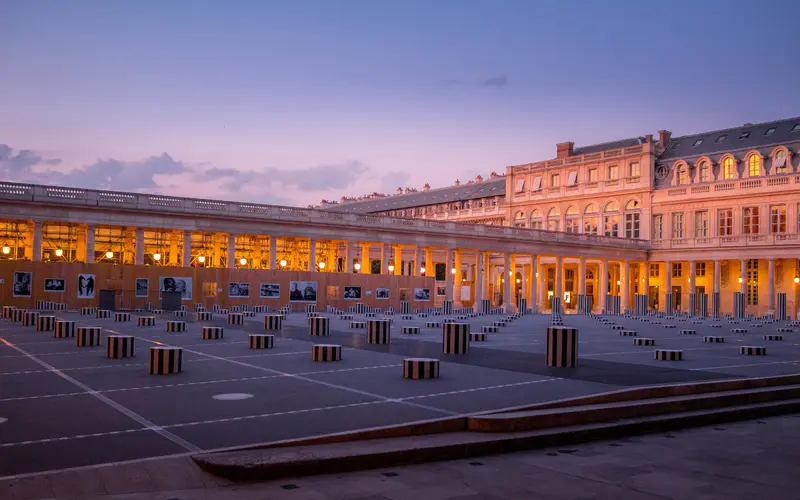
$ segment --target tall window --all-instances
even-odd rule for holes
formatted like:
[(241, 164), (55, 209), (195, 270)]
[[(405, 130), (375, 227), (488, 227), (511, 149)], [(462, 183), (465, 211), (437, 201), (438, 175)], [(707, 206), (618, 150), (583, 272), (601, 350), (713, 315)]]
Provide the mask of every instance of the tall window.
[(733, 224), (732, 209), (719, 209), (718, 212), (718, 232), (719, 236), (732, 236)]
[(591, 168), (589, 169), (588, 170), (588, 182), (597, 182), (598, 180), (598, 169), (596, 168)]
[(705, 277), (706, 275), (706, 262), (695, 262), (695, 273), (696, 277)]
[(617, 168), (616, 164), (608, 167), (608, 180), (614, 180), (618, 178)]
[(789, 172), (787, 160), (785, 151), (782, 150), (777, 152), (774, 158), (774, 174), (784, 174)]
[(525, 228), (526, 226), (526, 216), (524, 212), (520, 211), (518, 212), (517, 212), (514, 218), (514, 224), (513, 222), (514, 227)]
[(780, 204), (782, 205), (774, 205), (770, 207), (770, 227), (771, 233), (786, 233), (786, 205)]
[(618, 237), (619, 235), (618, 227), (619, 223), (619, 205), (614, 201), (607, 203), (604, 209), (604, 236)]
[(543, 229), (543, 219), (541, 211), (537, 209), (534, 209), (531, 214), (530, 219), (531, 219), (530, 226), (533, 229)]
[(723, 180), (731, 180), (735, 178), (734, 173), (734, 158), (729, 157), (724, 160), (723, 165)]
[(704, 161), (699, 165), (699, 182), (709, 182), (710, 178), (710, 168), (708, 162)]
[(684, 238), (684, 219), (682, 211), (681, 213), (672, 213), (672, 239), (680, 239)]
[(747, 285), (746, 289), (747, 295), (747, 305), (758, 305), (758, 260), (754, 259), (749, 259), (747, 262)]
[(676, 174), (676, 178), (677, 184), (681, 185), (688, 184), (688, 177), (686, 165), (682, 165), (677, 168)]
[(584, 233), (598, 235), (598, 212), (597, 205), (593, 204), (589, 204), (584, 211)]
[(652, 234), (651, 239), (656, 240), (661, 240), (663, 237), (663, 214), (652, 215)]
[(759, 207), (747, 207), (743, 209), (743, 234), (759, 234)]
[(672, 263), (672, 268), (671, 273), (673, 278), (678, 278), (682, 277), (682, 263)]
[(641, 174), (640, 162), (632, 162), (629, 166), (629, 177), (639, 177)]
[(559, 187), (560, 185), (560, 174), (551, 174), (551, 187)]
[(708, 237), (708, 211), (696, 211), (695, 214), (695, 238), (703, 238)]
[(625, 238), (638, 239), (640, 235), (640, 205), (638, 201), (632, 200), (626, 204), (625, 211)]
[(651, 277), (658, 278), (660, 274), (660, 264), (656, 263), (650, 263), (649, 266), (649, 276)]
[(568, 207), (565, 213), (566, 218), (565, 227), (566, 232), (571, 233), (580, 233), (580, 214), (576, 206), (573, 205)]
[(550, 231), (560, 231), (560, 212), (558, 208), (551, 208), (548, 213), (547, 220), (547, 225), (548, 225), (547, 229)]
[(760, 156), (756, 154), (752, 154), (749, 159), (749, 177), (756, 177), (761, 175), (761, 160)]

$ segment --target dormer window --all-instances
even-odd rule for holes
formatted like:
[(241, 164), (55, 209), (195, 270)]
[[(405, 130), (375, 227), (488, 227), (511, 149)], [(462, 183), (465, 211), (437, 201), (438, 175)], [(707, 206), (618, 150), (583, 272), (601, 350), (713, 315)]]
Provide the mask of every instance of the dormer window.
[(703, 143), (703, 139), (699, 139), (694, 142), (693, 147), (695, 147), (699, 146)]

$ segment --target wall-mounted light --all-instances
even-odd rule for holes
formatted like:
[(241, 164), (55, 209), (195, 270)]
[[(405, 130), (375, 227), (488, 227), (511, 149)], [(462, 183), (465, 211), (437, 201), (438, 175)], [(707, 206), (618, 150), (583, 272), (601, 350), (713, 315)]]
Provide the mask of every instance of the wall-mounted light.
[(738, 279), (738, 283), (740, 283), (740, 285), (743, 281), (742, 277), (739, 277)]
[(424, 275), (426, 271), (426, 269), (424, 266), (420, 268), (420, 273)]
[(279, 263), (281, 267), (285, 267), (287, 265), (287, 261), (285, 259), (281, 259), (279, 262)]
[[(160, 253), (156, 253), (153, 255), (153, 259), (156, 261), (160, 261), (161, 257), (161, 255)], [(57, 250), (56, 253), (56, 255), (59, 255), (60, 250)]]
[(197, 261), (202, 264), (203, 263), (205, 262), (205, 257), (202, 255), (201, 255), (197, 257)]
[(513, 271), (509, 271), (509, 276), (513, 276)]
[(2, 253), (7, 255), (8, 254), (10, 253), (10, 247), (6, 245), (2, 247)]
[(247, 259), (245, 258), (240, 258), (239, 264), (243, 266), (247, 264)]
[(325, 269), (326, 265), (326, 263), (324, 262), (320, 262), (319, 264), (319, 268), (321, 269)]
[(537, 271), (536, 275), (537, 279), (539, 277), (539, 273)]
[(517, 284), (521, 283), (521, 281), (518, 277), (518, 279), (516, 279), (516, 283), (519, 283)]
[(794, 279), (794, 283), (796, 284), (800, 283), (800, 277), (795, 277)]
[(61, 257), (63, 254), (63, 250), (61, 249), (57, 249), (55, 250), (55, 254), (57, 257)]
[(357, 262), (354, 265), (354, 269), (357, 271), (361, 269), (361, 264)]
[(689, 282), (691, 282), (691, 278), (687, 278), (687, 282), (691, 283)]
[(451, 274), (455, 274), (454, 275), (456, 274), (456, 270), (455, 268), (451, 268)]
[(617, 280), (617, 285), (621, 285), (621, 281), (619, 280)]
[(395, 266), (391, 264), (389, 265), (388, 266), (388, 271), (390, 272), (394, 272), (395, 267), (393, 267)]
[(108, 251), (105, 253), (105, 257), (109, 259), (113, 258), (114, 254), (112, 251)]

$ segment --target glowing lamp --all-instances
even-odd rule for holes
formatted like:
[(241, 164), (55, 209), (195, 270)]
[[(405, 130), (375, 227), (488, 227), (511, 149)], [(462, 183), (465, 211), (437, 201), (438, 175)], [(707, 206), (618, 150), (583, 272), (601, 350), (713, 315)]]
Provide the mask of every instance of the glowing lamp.
[(794, 283), (796, 284), (800, 283), (800, 277), (795, 277), (794, 279)]
[(205, 257), (201, 255), (197, 257), (197, 261), (202, 264), (203, 263), (205, 262)]
[(285, 267), (287, 265), (287, 261), (285, 259), (281, 259), (279, 263), (281, 267)]
[(247, 264), (247, 259), (245, 258), (240, 258), (239, 264), (243, 266)]
[(621, 285), (621, 281), (619, 279), (617, 282), (617, 285)]
[(509, 271), (509, 276), (513, 276), (513, 271)]
[(454, 268), (451, 269), (451, 274), (456, 274), (456, 269)]
[[(156, 261), (160, 261), (161, 257), (161, 255), (160, 253), (156, 253), (153, 255), (153, 259)], [(57, 254), (58, 256), (58, 252), (57, 250)]]
[(112, 251), (108, 251), (105, 253), (105, 257), (109, 259), (113, 258), (114, 254)]
[(687, 278), (687, 282), (691, 282), (691, 278)]
[(388, 271), (390, 272), (394, 272), (395, 267), (393, 267), (395, 266), (390, 264), (388, 267)]
[(743, 280), (740, 276), (738, 279), (738, 283), (742, 283), (743, 281)]
[(518, 277), (518, 279), (516, 279), (516, 283), (521, 283), (521, 281)]
[(61, 257), (63, 254), (63, 250), (61, 249), (57, 249), (55, 250), (55, 254), (57, 257)]
[(324, 262), (320, 262), (319, 264), (319, 268), (321, 269), (325, 269), (326, 265), (326, 263)]
[(539, 277), (539, 273), (537, 271), (536, 275), (537, 279)]
[(3, 254), (9, 254), (10, 252), (10, 247), (6, 245), (7, 246), (3, 246), (2, 249)]
[(420, 273), (423, 274), (425, 274), (426, 270), (425, 266), (420, 268)]
[(359, 270), (361, 269), (361, 264), (357, 262), (357, 263), (354, 264), (354, 269), (358, 271)]

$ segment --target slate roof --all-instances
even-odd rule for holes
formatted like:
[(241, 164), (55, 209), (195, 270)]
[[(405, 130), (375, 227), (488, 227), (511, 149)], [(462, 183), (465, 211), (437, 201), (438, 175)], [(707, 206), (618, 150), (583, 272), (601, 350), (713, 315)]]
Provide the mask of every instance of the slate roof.
[(458, 201), (497, 196), (505, 196), (506, 180), (504, 176), (495, 179), (457, 186), (453, 186), (425, 191), (346, 203), (329, 207), (328, 210), (339, 212), (358, 213), (370, 213), (432, 205)]
[[(796, 131), (791, 130), (800, 124), (800, 117), (781, 120), (744, 126), (671, 138), (667, 150), (659, 157), (659, 161), (703, 156), (739, 150), (757, 149), (763, 147), (800, 141), (800, 126)], [(742, 137), (746, 132), (750, 132), (747, 137)], [(766, 134), (769, 130), (775, 128), (773, 132)], [(703, 141), (695, 147), (698, 140)]]
[(636, 137), (621, 140), (598, 144), (575, 148), (573, 154), (575, 156), (610, 150), (630, 147), (639, 145), (644, 143), (645, 139), (644, 137)]

